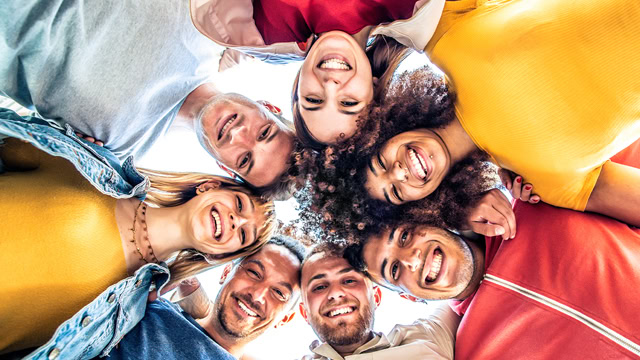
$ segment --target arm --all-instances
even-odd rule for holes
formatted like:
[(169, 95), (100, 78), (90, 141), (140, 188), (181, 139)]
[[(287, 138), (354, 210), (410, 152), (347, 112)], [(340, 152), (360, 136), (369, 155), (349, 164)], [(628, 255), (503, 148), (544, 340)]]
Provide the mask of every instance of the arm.
[(608, 161), (604, 164), (595, 186), (587, 203), (585, 210), (609, 216), (636, 227), (640, 227), (640, 169), (629, 166)]
[(178, 304), (183, 310), (195, 319), (201, 319), (206, 317), (209, 313), (212, 307), (212, 302), (204, 291), (196, 277), (192, 277), (184, 280), (178, 285), (178, 288), (171, 298), (171, 301)]
[[(455, 338), (461, 318), (452, 310), (447, 301), (442, 301), (437, 304), (435, 309), (429, 317), (425, 319), (421, 319), (416, 322), (424, 339), (429, 341), (424, 343), (434, 355), (429, 357), (429, 359), (454, 359)], [(407, 337), (414, 338), (413, 334), (408, 334)]]

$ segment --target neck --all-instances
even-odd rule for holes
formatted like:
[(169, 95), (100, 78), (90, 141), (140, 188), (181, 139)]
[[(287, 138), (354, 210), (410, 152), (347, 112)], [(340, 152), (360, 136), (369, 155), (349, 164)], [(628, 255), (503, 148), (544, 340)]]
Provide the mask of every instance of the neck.
[(158, 260), (165, 261), (169, 259), (174, 253), (183, 249), (192, 247), (188, 241), (189, 238), (186, 227), (182, 224), (189, 224), (188, 219), (184, 217), (187, 212), (180, 210), (185, 204), (179, 206), (173, 207), (156, 208), (148, 206), (146, 214), (148, 229), (148, 237), (154, 252)]
[(357, 33), (351, 36), (356, 40), (356, 41), (362, 48), (363, 50), (366, 49), (366, 45), (371, 32), (373, 30), (373, 26), (369, 25), (370, 26), (367, 26)]
[(188, 95), (180, 108), (175, 120), (175, 124), (181, 126), (191, 129), (195, 129), (195, 121), (198, 115), (204, 106), (210, 102), (212, 98), (222, 94), (212, 83), (206, 83), (199, 86)]
[(207, 333), (217, 344), (221, 346), (235, 357), (239, 359), (243, 356), (245, 348), (248, 343), (247, 338), (240, 338), (231, 336), (223, 329), (221, 327), (217, 319), (215, 319), (216, 313), (215, 311), (210, 311), (206, 318), (196, 320), (204, 328)]
[(336, 345), (330, 344), (340, 355), (344, 357), (353, 354), (357, 349), (371, 340), (374, 336), (373, 332), (370, 332), (368, 336), (365, 337), (360, 341), (356, 343), (348, 345)]
[(432, 130), (440, 136), (446, 147), (449, 153), (452, 165), (462, 160), (474, 152), (479, 150), (479, 149), (464, 129), (458, 119), (456, 117), (451, 123), (440, 129)]

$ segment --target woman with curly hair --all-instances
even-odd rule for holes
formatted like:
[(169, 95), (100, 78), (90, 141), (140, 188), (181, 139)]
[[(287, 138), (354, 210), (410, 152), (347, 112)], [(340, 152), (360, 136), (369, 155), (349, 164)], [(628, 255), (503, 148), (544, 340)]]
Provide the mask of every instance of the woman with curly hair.
[[(485, 126), (494, 129), (495, 136), (478, 137), (458, 120), (444, 81), (427, 68), (412, 72), (403, 74), (387, 93), (382, 103), (374, 106), (354, 137), (342, 145), (327, 150), (311, 169), (315, 183), (314, 206), (331, 217), (339, 216), (336, 226), (344, 228), (342, 223), (347, 211), (366, 209), (366, 216), (360, 215), (360, 226), (395, 218), (459, 229), (469, 228), (469, 211), (490, 184), (487, 160), (516, 173), (533, 185), (542, 200), (556, 206), (605, 214), (635, 226), (640, 225), (640, 217), (636, 211), (640, 206), (640, 191), (631, 185), (640, 181), (639, 170), (606, 161), (640, 136), (640, 121), (624, 124), (600, 123), (598, 134), (581, 132), (585, 121), (559, 121), (554, 130), (560, 129), (567, 135), (572, 128), (574, 139), (563, 137), (544, 138), (537, 133), (528, 136), (524, 130), (535, 128), (537, 124), (520, 124), (516, 121), (502, 121), (498, 118)], [(596, 137), (598, 141), (587, 141)]]
[[(51, 336), (58, 325), (83, 307), (110, 285), (124, 279), (146, 264), (168, 261), (171, 274), (170, 286), (185, 278), (228, 261), (257, 251), (273, 235), (275, 214), (272, 202), (262, 200), (236, 181), (219, 176), (191, 173), (175, 173), (140, 170), (149, 179), (145, 202), (119, 194), (107, 195), (99, 190), (92, 178), (86, 178), (65, 158), (54, 156), (17, 138), (7, 138), (0, 147), (0, 203), (0, 218), (3, 225), (0, 248), (1, 284), (0, 297), (3, 301), (0, 311), (0, 353), (42, 345)], [(51, 137), (48, 142), (61, 149), (63, 142)], [(76, 153), (85, 163), (100, 162)]]

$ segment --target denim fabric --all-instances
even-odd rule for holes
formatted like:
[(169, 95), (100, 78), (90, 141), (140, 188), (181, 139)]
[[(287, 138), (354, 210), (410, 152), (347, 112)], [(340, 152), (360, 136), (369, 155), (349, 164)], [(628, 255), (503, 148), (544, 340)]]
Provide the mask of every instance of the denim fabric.
[[(70, 161), (81, 174), (95, 187), (101, 192), (114, 198), (124, 198), (137, 197), (143, 200), (149, 185), (148, 180), (137, 171), (133, 164), (133, 157), (128, 157), (120, 166), (120, 161), (108, 150), (79, 138), (75, 134), (74, 130), (68, 124), (64, 130), (58, 126), (38, 117), (30, 116), (23, 117), (8, 109), (0, 108), (0, 144), (4, 138), (12, 137), (27, 141), (39, 149), (55, 156), (62, 157)], [(5, 170), (0, 161), (0, 174)]]
[(118, 347), (112, 350), (107, 359), (112, 360), (132, 360), (136, 359), (159, 360), (198, 359), (203, 360), (231, 360), (236, 359), (213, 340), (206, 332), (192, 317), (185, 313), (176, 305), (164, 299), (160, 299), (148, 304), (144, 318), (123, 338)]
[(139, 269), (134, 275), (119, 282), (109, 287), (93, 301), (82, 309), (71, 318), (59, 326), (51, 340), (24, 359), (89, 359), (99, 356), (105, 356), (121, 341), (123, 337), (137, 325), (145, 314), (149, 291), (157, 287), (159, 291), (169, 278), (169, 272), (166, 264), (147, 264)]

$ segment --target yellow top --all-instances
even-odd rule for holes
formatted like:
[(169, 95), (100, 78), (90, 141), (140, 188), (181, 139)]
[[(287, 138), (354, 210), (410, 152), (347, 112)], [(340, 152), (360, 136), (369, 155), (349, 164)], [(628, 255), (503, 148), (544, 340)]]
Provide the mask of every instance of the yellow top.
[(101, 194), (77, 172), (71, 163), (61, 158), (55, 158), (21, 142), (12, 141), (4, 147), (0, 146), (0, 158), (12, 164), (19, 164), (25, 171), (7, 172), (0, 175), (0, 353), (8, 352), (41, 345), (49, 339), (59, 325), (86, 305), (110, 285), (127, 276), (123, 248), (115, 218), (115, 199)]
[(478, 146), (491, 155), (495, 163), (524, 176), (546, 203), (583, 211), (605, 161), (640, 137), (640, 1), (608, 0), (585, 0), (573, 1), (551, 0), (462, 0), (447, 2), (435, 35), (425, 49), (433, 62), (445, 73), (449, 84), (457, 95), (456, 112), (464, 128)]

